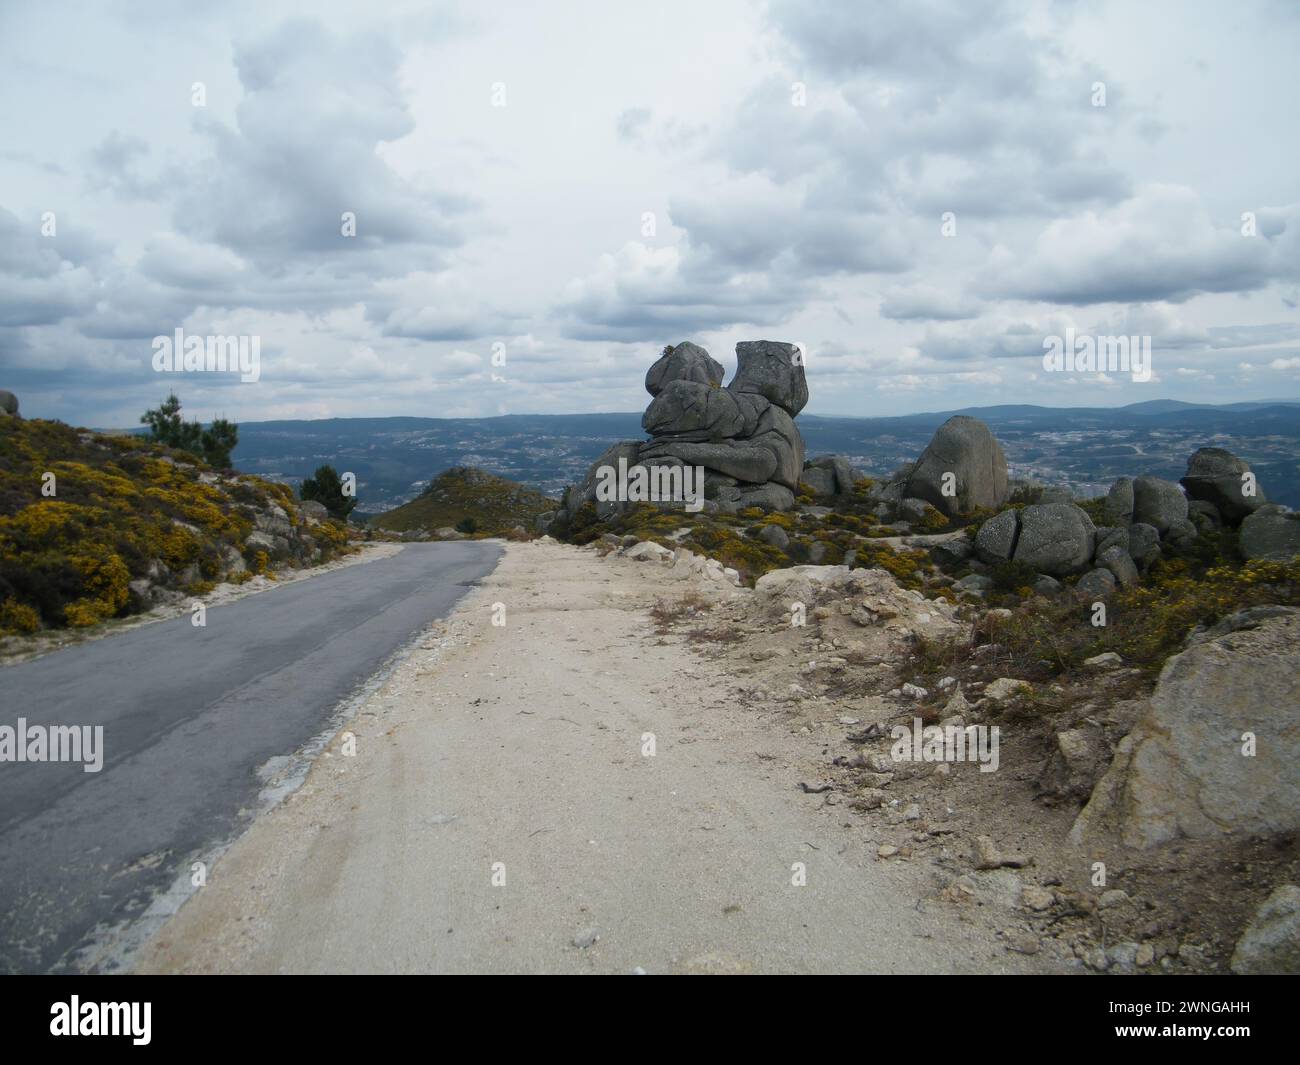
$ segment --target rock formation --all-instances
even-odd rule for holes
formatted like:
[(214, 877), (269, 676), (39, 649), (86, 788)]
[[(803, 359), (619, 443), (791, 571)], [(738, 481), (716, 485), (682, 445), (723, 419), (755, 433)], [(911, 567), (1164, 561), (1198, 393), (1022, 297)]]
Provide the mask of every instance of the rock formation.
[(768, 510), (791, 509), (804, 467), (804, 443), (793, 421), (808, 401), (808, 390), (801, 358), (795, 345), (768, 341), (737, 343), (737, 371), (729, 386), (721, 387), (725, 369), (702, 348), (688, 341), (667, 348), (646, 374), (645, 387), (653, 398), (642, 419), (649, 441), (626, 441), (612, 446), (594, 464), (583, 483), (567, 490), (561, 511), (552, 517), (559, 532), (586, 502), (594, 504), (601, 518), (624, 507), (628, 501), (598, 499), (597, 487), (602, 467), (617, 467), (622, 459), (627, 467), (703, 467), (706, 509), (733, 512), (750, 506)]
[(19, 413), (19, 407), (18, 400), (15, 394), (8, 391), (0, 390), (0, 417), (7, 416), (13, 416), (17, 417)]

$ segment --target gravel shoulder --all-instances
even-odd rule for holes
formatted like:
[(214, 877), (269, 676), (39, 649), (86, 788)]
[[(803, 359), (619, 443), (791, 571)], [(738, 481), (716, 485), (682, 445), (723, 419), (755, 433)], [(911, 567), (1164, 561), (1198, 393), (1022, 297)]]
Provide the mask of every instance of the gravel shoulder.
[(501, 563), (393, 672), (328, 745), (299, 789), (257, 820), (209, 871), (208, 880), (138, 955), (138, 972), (607, 972), (1045, 972), (1058, 963), (1009, 952), (990, 926), (935, 898), (936, 884), (921, 863), (877, 859), (878, 840), (861, 818), (797, 786), (821, 773), (827, 737), (789, 729), (733, 696), (724, 656), (655, 630), (649, 611), (658, 598), (691, 594), (688, 586), (666, 587), (661, 567), (544, 542), (508, 545)]

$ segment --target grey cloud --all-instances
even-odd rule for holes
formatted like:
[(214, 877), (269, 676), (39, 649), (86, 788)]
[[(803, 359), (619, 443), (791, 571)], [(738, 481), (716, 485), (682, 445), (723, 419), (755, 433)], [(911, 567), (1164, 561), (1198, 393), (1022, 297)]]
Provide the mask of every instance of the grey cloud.
[(894, 320), (939, 320), (948, 321), (975, 318), (979, 313), (981, 304), (956, 292), (946, 291), (923, 285), (888, 289), (880, 307), (881, 316)]
[(1175, 186), (1151, 186), (1105, 215), (1086, 214), (1054, 222), (1042, 232), (1031, 253), (1012, 259), (1004, 256), (976, 286), (983, 295), (1080, 305), (1106, 302), (1185, 301), (1201, 293), (1246, 292), (1259, 289), (1274, 281), (1300, 277), (1300, 207), (1280, 209), (1268, 219), (1273, 236), (1244, 237), (1238, 228), (1215, 225), (1193, 191)]
[(620, 113), (616, 122), (616, 131), (620, 140), (633, 141), (638, 140), (650, 122), (652, 115), (648, 108), (628, 108)]

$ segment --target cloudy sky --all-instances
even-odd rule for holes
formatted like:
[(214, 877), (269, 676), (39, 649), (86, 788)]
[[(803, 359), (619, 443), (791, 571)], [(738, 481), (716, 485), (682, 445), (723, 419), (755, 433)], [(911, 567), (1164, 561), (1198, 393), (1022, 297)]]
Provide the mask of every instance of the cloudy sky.
[[(18, 393), (24, 413), (98, 426), (131, 424), (174, 386), (192, 415), (250, 420), (405, 414), (442, 417), (642, 409), (644, 370), (663, 345), (691, 338), (732, 368), (736, 341), (766, 337), (805, 345), (814, 414), (877, 415), (1007, 402), (1105, 406), (1164, 397), (1210, 402), (1300, 396), (1300, 5), (1290, 0), (1000, 3), (977, 0), (706, 2), (330, 3), (79, 4), (4, 0), (0, 27), (0, 386)], [(1080, 334), (1151, 336), (1154, 376), (1044, 373), (1043, 339), (1072, 327)], [(154, 372), (152, 339), (184, 332), (260, 337), (262, 378)], [(345, 211), (356, 215), (356, 236), (342, 234)]]

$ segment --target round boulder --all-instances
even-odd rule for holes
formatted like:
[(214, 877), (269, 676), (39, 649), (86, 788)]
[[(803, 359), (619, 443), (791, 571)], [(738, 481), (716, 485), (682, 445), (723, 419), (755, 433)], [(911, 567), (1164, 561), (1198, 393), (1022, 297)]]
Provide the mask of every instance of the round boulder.
[(1020, 516), (1020, 533), (1012, 556), (1013, 560), (1029, 566), (1041, 573), (1057, 576), (1079, 572), (1087, 567), (1093, 556), (1095, 545), (1095, 526), (1084, 510), (1072, 504), (1055, 503), (1034, 505), (1024, 508)]
[(725, 373), (724, 367), (710, 356), (705, 349), (686, 340), (675, 346), (667, 348), (658, 360), (646, 371), (645, 388), (653, 396), (658, 396), (665, 386), (672, 381), (687, 381), (700, 383), (716, 388), (720, 386)]
[(1180, 482), (1186, 490), (1189, 499), (1213, 504), (1225, 522), (1234, 526), (1267, 502), (1261, 489), (1256, 483), (1248, 465), (1234, 454), (1222, 448), (1205, 447), (1198, 450), (1189, 458), (1187, 472)]
[(984, 422), (968, 416), (956, 415), (940, 426), (908, 476), (905, 495), (925, 500), (950, 517), (980, 508), (994, 509), (1005, 503), (1009, 491), (1005, 456), (998, 442)]

